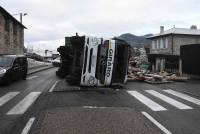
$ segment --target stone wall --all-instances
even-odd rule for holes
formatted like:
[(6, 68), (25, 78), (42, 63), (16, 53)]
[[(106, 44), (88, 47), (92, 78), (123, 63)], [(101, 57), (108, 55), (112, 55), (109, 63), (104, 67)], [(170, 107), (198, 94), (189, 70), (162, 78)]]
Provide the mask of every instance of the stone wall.
[(199, 36), (195, 36), (183, 35), (174, 35), (174, 54), (176, 55), (180, 55), (180, 46), (184, 45), (195, 44), (200, 44), (200, 34)]
[[(0, 11), (0, 54), (23, 54), (24, 40), (24, 28), (20, 25), (14, 21), (10, 18), (8, 17), (7, 21), (9, 26), (9, 30), (8, 31), (5, 29), (5, 25), (6, 21), (4, 16)], [(16, 32), (14, 32), (14, 27), (16, 27)]]

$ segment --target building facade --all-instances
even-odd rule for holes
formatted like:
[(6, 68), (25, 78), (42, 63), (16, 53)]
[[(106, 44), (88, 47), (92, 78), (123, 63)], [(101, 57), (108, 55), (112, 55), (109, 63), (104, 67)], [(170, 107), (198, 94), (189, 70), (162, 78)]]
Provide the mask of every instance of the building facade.
[(149, 55), (149, 59), (152, 64), (152, 70), (157, 72), (160, 71), (166, 70), (173, 71), (179, 71), (179, 73), (182, 73), (182, 61), (180, 55), (180, 50), (181, 46), (192, 44), (200, 44), (200, 30), (199, 30), (195, 27), (190, 28), (192, 29), (178, 28), (174, 28), (164, 31), (164, 27), (162, 25), (160, 28), (160, 33), (159, 33), (147, 38), (151, 41), (150, 53)]
[(18, 21), (4, 9), (0, 6), (0, 54), (23, 54), (24, 48), (24, 32), (25, 26)]

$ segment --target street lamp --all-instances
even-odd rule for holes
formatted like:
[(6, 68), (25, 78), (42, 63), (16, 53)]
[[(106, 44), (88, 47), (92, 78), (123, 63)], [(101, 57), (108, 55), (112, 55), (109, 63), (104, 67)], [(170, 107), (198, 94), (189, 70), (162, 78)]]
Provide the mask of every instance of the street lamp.
[(20, 13), (16, 14), (13, 14), (13, 16), (18, 15), (20, 15), (20, 21), (22, 24), (22, 17), (28, 15), (27, 13)]

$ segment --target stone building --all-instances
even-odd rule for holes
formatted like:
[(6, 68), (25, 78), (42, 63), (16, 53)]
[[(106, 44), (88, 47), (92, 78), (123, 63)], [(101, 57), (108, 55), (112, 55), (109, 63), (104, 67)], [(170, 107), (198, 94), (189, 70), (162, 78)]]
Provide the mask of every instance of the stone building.
[(163, 71), (163, 70), (176, 72), (179, 71), (179, 73), (182, 73), (182, 61), (180, 55), (181, 51), (180, 50), (181, 46), (193, 44), (200, 44), (200, 30), (198, 30), (196, 26), (191, 26), (191, 28), (190, 29), (182, 28), (173, 28), (165, 31), (163, 26), (161, 26), (160, 29), (160, 33), (159, 33), (147, 38), (148, 39), (151, 41), (150, 53), (148, 57), (150, 62), (152, 63), (152, 70), (155, 71)]
[(24, 30), (26, 27), (18, 21), (3, 8), (0, 5), (0, 54), (23, 54), (24, 46)]

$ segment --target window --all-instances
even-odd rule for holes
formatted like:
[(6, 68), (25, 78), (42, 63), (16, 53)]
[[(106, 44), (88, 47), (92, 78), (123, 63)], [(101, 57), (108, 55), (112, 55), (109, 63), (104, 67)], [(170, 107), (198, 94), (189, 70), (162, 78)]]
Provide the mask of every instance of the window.
[(168, 39), (166, 37), (165, 42), (165, 48), (168, 48)]
[(156, 44), (156, 48), (159, 49), (159, 39), (158, 39)]
[(163, 49), (164, 47), (164, 43), (162, 42), (164, 42), (162, 37), (160, 40), (160, 48)]
[(88, 72), (92, 73), (91, 72), (92, 61), (93, 49), (94, 48), (90, 49), (90, 55), (89, 59), (90, 57), (89, 61), (89, 65)]
[(5, 18), (5, 31), (9, 32), (10, 29), (9, 24), (9, 19), (7, 17), (3, 17)]
[(0, 59), (0, 66), (3, 67), (8, 67), (12, 65), (13, 59), (13, 58), (1, 56)]
[(13, 34), (16, 35), (17, 35), (17, 26), (16, 22), (13, 22)]
[(163, 48), (166, 48), (166, 38), (164, 38), (163, 41)]
[(152, 49), (155, 49), (155, 41), (153, 39), (152, 44)]
[(20, 65), (19, 58), (16, 58), (14, 61), (13, 66), (17, 66)]
[(19, 59), (18, 57), (19, 63), (22, 67), (25, 63), (24, 58), (20, 57)]
[(83, 74), (85, 74), (87, 65), (87, 60), (88, 56), (87, 58), (88, 52), (88, 47), (86, 45), (86, 48), (84, 58), (84, 63)]

